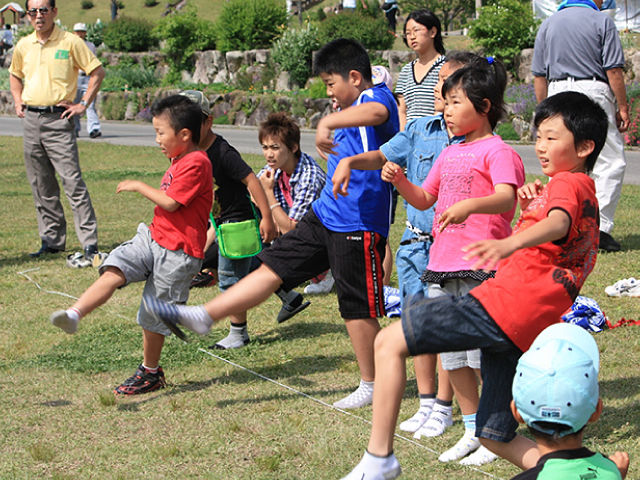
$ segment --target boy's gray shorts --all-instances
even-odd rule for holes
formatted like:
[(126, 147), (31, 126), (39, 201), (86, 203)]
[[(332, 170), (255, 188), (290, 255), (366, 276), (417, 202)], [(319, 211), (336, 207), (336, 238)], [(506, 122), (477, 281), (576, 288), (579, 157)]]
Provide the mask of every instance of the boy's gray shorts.
[[(150, 230), (144, 223), (140, 223), (135, 236), (112, 251), (99, 269), (101, 275), (107, 267), (114, 267), (118, 269), (124, 274), (126, 281), (125, 286), (131, 283), (146, 281), (142, 296), (149, 295), (171, 303), (186, 303), (189, 295), (189, 284), (194, 275), (198, 273), (203, 260), (187, 255), (183, 250), (171, 251), (159, 245), (152, 239)], [(144, 329), (167, 336), (171, 335), (171, 331), (149, 313), (147, 313), (142, 300), (137, 315), (137, 322)]]
[[(478, 370), (481, 368), (481, 351), (478, 349), (456, 352), (446, 352), (440, 353), (440, 358), (443, 369), (448, 371), (468, 367)], [(428, 298), (434, 298), (446, 296), (460, 297), (467, 294), (470, 290), (481, 284), (481, 282), (473, 279), (453, 279), (447, 280), (444, 285), (433, 283), (429, 283), (428, 288)]]

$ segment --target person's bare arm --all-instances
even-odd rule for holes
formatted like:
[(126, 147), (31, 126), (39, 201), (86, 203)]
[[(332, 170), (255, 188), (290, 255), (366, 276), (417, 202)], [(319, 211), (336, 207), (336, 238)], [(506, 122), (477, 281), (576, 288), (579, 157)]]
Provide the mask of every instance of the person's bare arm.
[(416, 208), (422, 210), (426, 210), (435, 204), (437, 198), (424, 190), (419, 186), (412, 183), (407, 179), (401, 167), (395, 163), (387, 162), (383, 167), (381, 175), (382, 180), (393, 184), (396, 188), (401, 196), (410, 204)]
[(267, 169), (258, 178), (263, 188), (275, 223), (279, 231), (284, 234), (295, 228), (298, 222), (290, 218), (281, 206), (275, 196), (274, 189), (275, 180), (274, 173), (271, 169)]
[(19, 78), (12, 74), (9, 75), (11, 93), (14, 100), (15, 111), (18, 117), (23, 118), (25, 115), (24, 110), (25, 112), (26, 105), (22, 101), (21, 97), (23, 89), (23, 80)]
[(265, 192), (260, 182), (254, 173), (250, 173), (242, 181), (246, 186), (261, 213), (262, 218), (260, 222), (260, 231), (263, 242), (268, 243), (274, 239), (276, 235), (276, 228), (271, 213)]
[(334, 129), (367, 126), (374, 126), (379, 125), (387, 121), (389, 117), (389, 112), (386, 106), (378, 102), (368, 102), (329, 114), (321, 119), (318, 125), (316, 133), (316, 147), (318, 152), (323, 159), (327, 159), (328, 154), (335, 154), (334, 148), (337, 146), (333, 141), (331, 133)]
[(458, 224), (462, 223), (472, 214), (501, 214), (507, 212), (513, 208), (516, 195), (516, 190), (514, 186), (509, 184), (497, 184), (494, 188), (496, 193), (484, 197), (472, 198), (466, 199), (456, 203), (443, 212), (437, 220), (439, 224), (439, 231), (441, 232), (450, 224)]
[(407, 108), (405, 100), (403, 95), (397, 94), (398, 104), (398, 108), (400, 128), (400, 131), (404, 131), (407, 123)]
[(567, 213), (559, 209), (552, 209), (546, 218), (529, 228), (501, 240), (485, 240), (467, 245), (463, 249), (466, 254), (463, 259), (468, 260), (478, 259), (471, 269), (483, 269), (487, 272), (494, 271), (500, 260), (509, 256), (518, 250), (565, 238), (571, 225), (571, 219)]
[(152, 187), (140, 181), (132, 180), (126, 180), (119, 183), (116, 190), (116, 193), (125, 192), (136, 192), (140, 194), (165, 210), (171, 212), (173, 212), (179, 208), (181, 204), (167, 195), (166, 192), (160, 190)]
[(534, 76), (534, 89), (536, 97), (537, 103), (541, 103), (545, 99), (547, 98), (548, 92), (548, 83), (546, 77), (538, 76)]
[(627, 452), (621, 452), (617, 451), (612, 455), (608, 458), (615, 463), (619, 470), (621, 474), (622, 479), (624, 480), (628, 472), (630, 461), (629, 456)]
[(87, 91), (82, 100), (85, 100), (86, 106), (79, 103), (75, 104), (66, 100), (58, 103), (58, 106), (62, 106), (66, 108), (65, 112), (62, 113), (61, 118), (69, 118), (75, 115), (83, 115), (86, 111), (88, 107), (95, 99), (99, 91), (102, 81), (106, 74), (103, 67), (99, 66), (90, 73), (89, 83), (87, 87)]
[(608, 80), (617, 102), (619, 111), (616, 113), (618, 128), (620, 132), (626, 132), (629, 126), (629, 109), (626, 94), (626, 89), (624, 81), (624, 77), (622, 68), (614, 68), (606, 71)]
[(348, 187), (352, 169), (361, 170), (378, 170), (382, 168), (387, 161), (383, 153), (379, 150), (375, 150), (348, 157), (341, 159), (336, 169), (332, 178), (334, 196), (337, 200), (337, 195), (348, 196)]

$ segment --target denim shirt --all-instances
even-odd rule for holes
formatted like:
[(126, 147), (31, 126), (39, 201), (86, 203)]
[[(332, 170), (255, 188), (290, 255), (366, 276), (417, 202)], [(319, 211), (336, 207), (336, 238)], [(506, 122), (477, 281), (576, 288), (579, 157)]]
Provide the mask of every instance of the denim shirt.
[[(454, 137), (449, 139), (443, 115), (439, 114), (432, 116), (422, 117), (408, 122), (404, 131), (398, 133), (388, 142), (382, 145), (380, 149), (388, 161), (395, 163), (406, 168), (406, 176), (410, 182), (421, 187), (436, 160), (444, 148), (450, 145), (464, 141), (464, 137)], [(431, 233), (433, 224), (434, 206), (424, 211), (415, 208), (405, 202), (407, 213), (407, 219), (413, 226), (426, 233)]]

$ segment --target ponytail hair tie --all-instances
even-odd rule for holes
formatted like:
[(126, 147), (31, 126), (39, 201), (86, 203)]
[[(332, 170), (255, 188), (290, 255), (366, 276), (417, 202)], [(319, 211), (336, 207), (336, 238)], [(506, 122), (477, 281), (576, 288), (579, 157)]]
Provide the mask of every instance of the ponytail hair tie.
[(491, 65), (494, 63), (494, 58), (493, 56), (489, 56), (487, 57), (486, 58), (488, 63)]

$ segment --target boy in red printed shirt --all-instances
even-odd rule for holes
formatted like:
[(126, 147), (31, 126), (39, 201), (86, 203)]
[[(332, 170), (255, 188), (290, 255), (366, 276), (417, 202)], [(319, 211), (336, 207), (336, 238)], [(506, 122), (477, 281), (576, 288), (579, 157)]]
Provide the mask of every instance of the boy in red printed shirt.
[(588, 176), (605, 141), (607, 118), (603, 109), (585, 95), (575, 92), (562, 92), (543, 101), (535, 112), (536, 150), (544, 174), (552, 179), (544, 187), (540, 181), (526, 185), (517, 191), (523, 213), (511, 236), (500, 240), (483, 240), (464, 247), (467, 259), (478, 259), (472, 268), (492, 271), (500, 261), (495, 278), (487, 280), (464, 296), (427, 299), (420, 295), (414, 296), (403, 310), (402, 320), (380, 331), (375, 341), (375, 365), (376, 369), (371, 437), (367, 449), (361, 461), (344, 480), (389, 480), (397, 477), (402, 470), (393, 452), (394, 429), (406, 383), (406, 360), (409, 356), (481, 348), (483, 389), (476, 419), (476, 435), (484, 446), (523, 469), (534, 467), (541, 455), (534, 441), (516, 434), (518, 424), (511, 412), (511, 389), (518, 359), (543, 329), (561, 321), (561, 316), (572, 304), (595, 263), (599, 239), (598, 211), (594, 181)]
[[(190, 281), (199, 270), (203, 259), (209, 213), (213, 203), (213, 186), (211, 164), (206, 154), (198, 149), (202, 115), (200, 108), (185, 96), (175, 95), (156, 102), (152, 108), (153, 121), (157, 142), (166, 156), (171, 160), (171, 165), (162, 178), (160, 190), (139, 181), (127, 180), (119, 183), (116, 192), (137, 192), (155, 204), (153, 221), (148, 228), (143, 222), (138, 227), (136, 236), (115, 249), (100, 267), (100, 277), (71, 308), (54, 312), (50, 318), (51, 323), (69, 334), (75, 333), (80, 319), (107, 301), (116, 291), (130, 283), (145, 281), (143, 295), (153, 295), (172, 303), (185, 303), (188, 298)], [(165, 337), (171, 334), (170, 330), (152, 316), (141, 303), (136, 319), (143, 329), (143, 362), (132, 377), (114, 390), (116, 394), (132, 395), (149, 392), (165, 386), (164, 374), (159, 361)]]

